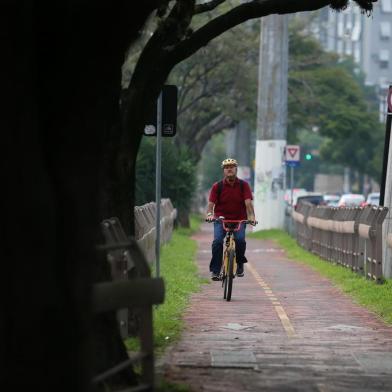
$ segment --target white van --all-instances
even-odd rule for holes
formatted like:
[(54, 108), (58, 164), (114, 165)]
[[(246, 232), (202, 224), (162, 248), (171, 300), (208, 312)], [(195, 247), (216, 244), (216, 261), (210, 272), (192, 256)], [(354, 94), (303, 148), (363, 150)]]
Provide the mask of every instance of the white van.
[(355, 194), (349, 193), (351, 194), (343, 194), (340, 199), (338, 203), (339, 208), (340, 207), (348, 207), (363, 206), (365, 203), (365, 197), (361, 194)]

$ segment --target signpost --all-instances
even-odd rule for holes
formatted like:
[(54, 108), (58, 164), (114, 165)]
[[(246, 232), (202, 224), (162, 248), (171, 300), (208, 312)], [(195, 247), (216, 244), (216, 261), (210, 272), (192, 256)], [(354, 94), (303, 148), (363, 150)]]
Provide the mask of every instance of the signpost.
[[(286, 166), (290, 167), (290, 199), (291, 211), (293, 210), (294, 206), (293, 194), (294, 182), (294, 168), (300, 166), (300, 146), (298, 145), (286, 145), (284, 150), (285, 156), (285, 160)], [(289, 220), (290, 226), (289, 230), (291, 233), (292, 223), (292, 219)]]
[(298, 145), (286, 145), (285, 150), (285, 161), (287, 166), (290, 167), (290, 182), (291, 195), (290, 197), (291, 205), (293, 208), (293, 192), (294, 172), (294, 168), (300, 166), (300, 146)]
[(173, 85), (165, 85), (157, 100), (157, 104), (151, 118), (144, 127), (144, 136), (155, 136), (156, 138), (156, 240), (155, 244), (156, 266), (156, 277), (160, 277), (160, 234), (161, 206), (161, 153), (162, 137), (173, 137), (176, 133), (177, 111), (177, 87)]
[[(171, 137), (175, 136), (176, 132), (177, 114), (177, 86), (173, 85), (165, 85), (161, 93), (162, 98), (162, 102), (160, 108), (158, 103), (155, 107), (150, 119), (147, 122), (144, 129), (144, 136), (157, 136), (158, 126), (162, 130), (159, 132), (162, 137)], [(158, 121), (159, 111), (161, 114), (161, 121)]]
[(292, 167), (298, 167), (300, 163), (300, 146), (296, 145), (286, 145), (285, 150), (285, 159), (287, 166)]

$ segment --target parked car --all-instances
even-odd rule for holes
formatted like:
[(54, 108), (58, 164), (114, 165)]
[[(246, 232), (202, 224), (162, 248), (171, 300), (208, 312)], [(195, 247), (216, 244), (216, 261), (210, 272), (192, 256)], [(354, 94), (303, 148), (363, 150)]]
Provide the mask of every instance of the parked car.
[[(293, 199), (295, 204), (296, 200), (296, 199), (298, 196), (305, 195), (308, 193), (306, 189), (302, 188), (293, 188)], [(285, 192), (284, 197), (285, 202), (290, 205), (291, 203), (291, 189), (287, 189)]]
[(374, 193), (369, 193), (366, 200), (366, 205), (374, 205), (378, 206), (379, 205), (380, 197), (380, 193), (378, 192), (372, 192)]
[(300, 203), (303, 202), (308, 202), (315, 205), (325, 205), (324, 199), (322, 194), (320, 193), (310, 192), (309, 191), (307, 195), (299, 196), (297, 199), (296, 204), (294, 204), (294, 209), (296, 210)]
[(343, 194), (340, 199), (338, 203), (339, 208), (340, 207), (347, 207), (362, 206), (365, 201), (365, 197), (361, 194), (356, 194), (350, 193), (348, 194)]
[(338, 206), (338, 203), (340, 199), (340, 197), (339, 195), (331, 194), (326, 194), (324, 195), (323, 196), (323, 200), (324, 198), (325, 205), (329, 206), (334, 207)]

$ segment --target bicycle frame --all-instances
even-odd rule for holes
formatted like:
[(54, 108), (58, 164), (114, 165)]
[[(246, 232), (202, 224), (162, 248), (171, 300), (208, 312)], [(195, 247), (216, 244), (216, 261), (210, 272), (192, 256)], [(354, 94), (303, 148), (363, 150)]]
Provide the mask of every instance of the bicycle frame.
[[(228, 256), (230, 251), (234, 251), (234, 255), (235, 253), (235, 241), (233, 233), (240, 230), (242, 222), (244, 221), (235, 221), (221, 220), (222, 225), (225, 231), (226, 231), (225, 242), (224, 256), (223, 265), (224, 271), (228, 272)], [(236, 228), (232, 227), (225, 225), (228, 224), (236, 224)], [(236, 257), (234, 257), (234, 267), (236, 267)], [(236, 268), (233, 269), (236, 270)]]
[(222, 283), (222, 287), (224, 287), (224, 298), (229, 302), (231, 298), (232, 286), (233, 280), (235, 276), (235, 272), (237, 269), (236, 255), (234, 233), (240, 230), (242, 224), (248, 223), (248, 220), (233, 220), (217, 219), (214, 221), (220, 221), (223, 227), (226, 232), (225, 241), (225, 247), (223, 255), (222, 270), (221, 269)]
[(235, 242), (234, 237), (232, 231), (228, 231), (226, 235), (226, 240), (223, 258), (222, 269), (221, 276), (222, 274), (222, 286), (224, 289), (224, 298), (229, 302), (231, 298), (232, 286), (232, 282), (235, 276), (235, 272), (237, 268), (235, 246)]

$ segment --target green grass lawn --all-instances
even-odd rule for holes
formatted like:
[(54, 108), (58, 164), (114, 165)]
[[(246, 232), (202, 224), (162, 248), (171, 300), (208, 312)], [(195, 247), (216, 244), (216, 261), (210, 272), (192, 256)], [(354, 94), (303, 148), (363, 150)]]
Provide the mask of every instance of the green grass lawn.
[(195, 217), (191, 217), (191, 229), (186, 229), (180, 228), (174, 231), (171, 241), (162, 247), (161, 256), (161, 275), (165, 283), (165, 300), (163, 304), (156, 307), (154, 314), (154, 336), (157, 354), (159, 354), (170, 344), (174, 341), (179, 338), (183, 326), (182, 315), (187, 306), (189, 298), (191, 294), (200, 290), (202, 283), (209, 282), (198, 275), (197, 267), (195, 262), (197, 247), (197, 242), (193, 240), (189, 237), (200, 227), (200, 220)]
[(359, 275), (340, 265), (328, 262), (305, 250), (298, 245), (295, 239), (285, 232), (280, 230), (266, 230), (248, 234), (248, 238), (267, 239), (273, 240), (280, 246), (285, 249), (289, 258), (300, 262), (309, 266), (327, 278), (344, 292), (348, 294), (357, 302), (374, 312), (386, 322), (392, 325), (392, 279), (386, 279), (383, 284), (377, 284)]
[[(160, 276), (163, 278), (165, 286), (165, 298), (163, 304), (155, 306), (153, 314), (155, 355), (160, 356), (168, 346), (179, 339), (184, 325), (182, 319), (183, 313), (187, 306), (191, 294), (200, 290), (203, 283), (210, 283), (209, 281), (200, 277), (197, 270), (196, 259), (197, 243), (189, 237), (198, 230), (201, 222), (200, 218), (193, 216), (191, 218), (191, 227), (188, 229), (181, 228), (174, 230), (171, 240), (161, 248), (160, 263)], [(160, 392), (185, 392), (190, 389), (185, 385), (171, 383), (160, 379), (156, 390)], [(125, 342), (128, 349), (132, 351), (138, 351), (140, 346), (137, 338), (128, 338)]]

